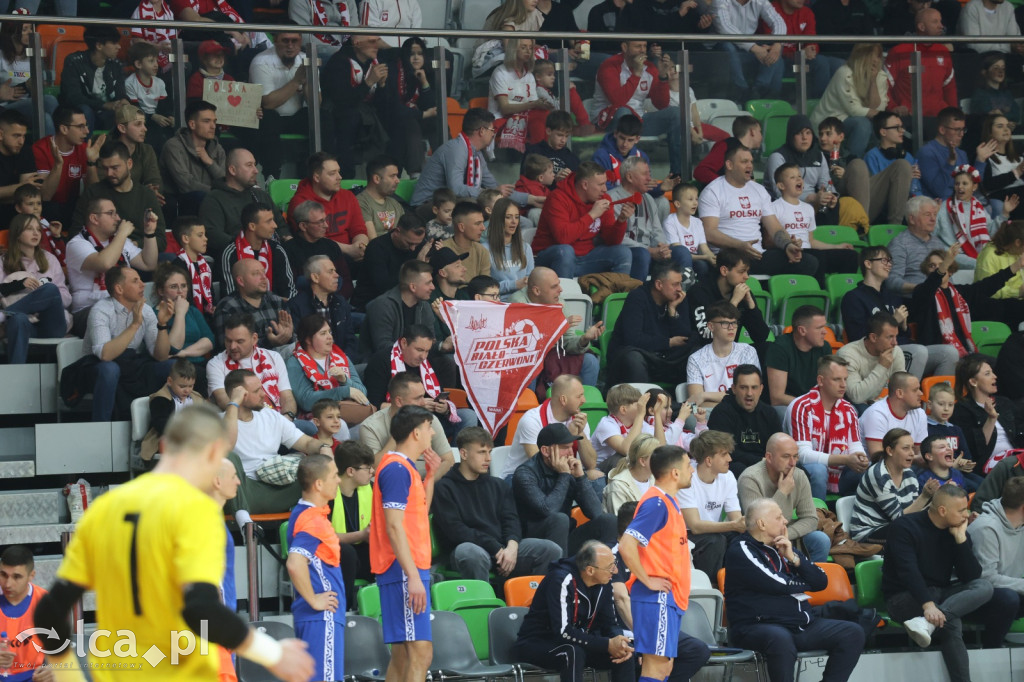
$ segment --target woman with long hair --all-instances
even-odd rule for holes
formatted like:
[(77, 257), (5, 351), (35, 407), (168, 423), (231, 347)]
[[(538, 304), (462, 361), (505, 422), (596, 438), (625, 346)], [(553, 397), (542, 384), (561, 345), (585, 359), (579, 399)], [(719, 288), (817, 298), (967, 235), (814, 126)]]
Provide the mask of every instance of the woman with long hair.
[(905, 429), (895, 428), (886, 433), (882, 441), (883, 448), (876, 462), (866, 470), (858, 486), (852, 514), (850, 533), (855, 540), (862, 542), (884, 542), (891, 523), (904, 515), (923, 510), (927, 507), (935, 490), (939, 487), (937, 479), (930, 480), (922, 489), (912, 468), (915, 452), (913, 436)]
[(993, 369), (994, 359), (976, 352), (961, 359), (956, 367), (954, 389), (958, 399), (950, 421), (963, 430), (970, 451), (980, 473), (987, 474), (1013, 448), (1024, 447), (1024, 435), (1020, 432), (1012, 401), (997, 394), (997, 377)]
[(607, 485), (603, 491), (605, 511), (611, 514), (617, 514), (619, 508), (628, 501), (637, 502), (655, 481), (650, 469), (650, 456), (661, 443), (651, 434), (640, 434), (631, 444), (626, 456), (609, 472)]
[[(27, 52), (30, 37), (35, 30), (33, 24), (5, 21), (0, 26), (0, 108), (16, 110), (22, 114), (30, 121), (35, 117), (35, 105), (29, 94), (29, 81), (33, 76)], [(51, 117), (59, 102), (53, 95), (43, 95), (45, 135), (54, 135), (54, 125)], [(25, 10), (15, 10), (16, 14), (30, 14)], [(35, 74), (35, 78), (41, 78), (43, 74)]]
[(296, 403), (302, 413), (308, 414), (318, 400), (326, 398), (338, 401), (342, 418), (348, 426), (357, 425), (376, 411), (369, 403), (364, 385), (348, 356), (335, 344), (329, 323), (322, 315), (312, 314), (299, 321), (296, 332), (298, 341), (292, 355), (287, 358), (286, 365)]
[(200, 308), (192, 305), (192, 286), (191, 279), (180, 260), (161, 263), (154, 272), (154, 311), (159, 315), (162, 307), (170, 315), (169, 330), (170, 354), (175, 357), (186, 359), (195, 364), (197, 372), (195, 390), (205, 395), (207, 387), (205, 368), (207, 359), (214, 346), (214, 336)]
[(500, 6), (494, 10), (486, 17), (483, 28), (490, 31), (499, 30), (526, 31), (539, 31), (544, 21), (544, 16), (537, 8), (538, 0), (504, 0)]
[(438, 129), (437, 109), (432, 88), (435, 74), (430, 65), (430, 54), (424, 39), (417, 37), (410, 37), (403, 42), (399, 52), (400, 56), (395, 66), (396, 76), (387, 80), (387, 86), (394, 89), (399, 104), (411, 111), (418, 122), (419, 135), (409, 137), (416, 137), (415, 141), (410, 139), (410, 147), (417, 145), (421, 156), (423, 151), (422, 138), (427, 137), (435, 149), (441, 142), (435, 135)]
[(491, 276), (499, 282), (501, 299), (507, 301), (515, 292), (521, 290), (526, 284), (527, 279), (534, 266), (534, 257), (531, 246), (524, 241), (520, 224), (520, 212), (516, 204), (509, 199), (503, 197), (495, 202), (488, 225), (487, 238), (485, 245), (491, 254)]
[[(976, 283), (1012, 265), (1024, 252), (1024, 220), (1010, 220), (1001, 225), (992, 236), (991, 241), (984, 246), (978, 255), (974, 277)], [(1017, 271), (1002, 288), (993, 295), (994, 299), (1017, 300), (1024, 298), (1024, 275)]]
[(35, 216), (28, 214), (17, 214), (9, 224), (9, 247), (3, 258), (0, 270), (0, 288), (7, 339), (9, 364), (22, 364), (26, 362), (29, 340), (33, 338), (63, 338), (70, 327), (70, 316), (65, 312), (72, 301), (60, 263), (55, 256), (44, 250), (40, 245), (44, 228)]
[(827, 117), (835, 117), (843, 121), (847, 147), (852, 155), (862, 158), (868, 147), (872, 133), (871, 119), (878, 113), (886, 109), (888, 102), (888, 87), (886, 74), (882, 66), (882, 45), (861, 43), (855, 46), (845, 64), (838, 69), (828, 85), (811, 117), (816, 127)]
[[(981, 132), (981, 141), (994, 140), (997, 146), (996, 152), (989, 158), (982, 176), (982, 190), (990, 200), (1004, 201), (1010, 195), (1021, 192), (1024, 187), (1024, 161), (1016, 151), (1012, 137), (1015, 125), (1007, 116), (1001, 113), (990, 114), (984, 119)], [(1024, 209), (1020, 205), (1009, 214), (1012, 219), (1024, 218)]]
[[(970, 101), (970, 110), (973, 115), (981, 115), (1002, 114), (1015, 124), (1021, 121), (1021, 111), (1014, 98), (1014, 93), (1006, 87), (1006, 55), (999, 52), (988, 52), (983, 54), (980, 72), (980, 82), (973, 92)], [(982, 140), (991, 139), (983, 136)]]
[(497, 130), (496, 145), (500, 148), (510, 148), (520, 152), (525, 150), (529, 118), (535, 112), (542, 113), (545, 117), (552, 104), (538, 96), (536, 79), (533, 73), (535, 42), (530, 38), (510, 38), (505, 40), (504, 60), (491, 74), (489, 88), (489, 110), (496, 116), (495, 126)]

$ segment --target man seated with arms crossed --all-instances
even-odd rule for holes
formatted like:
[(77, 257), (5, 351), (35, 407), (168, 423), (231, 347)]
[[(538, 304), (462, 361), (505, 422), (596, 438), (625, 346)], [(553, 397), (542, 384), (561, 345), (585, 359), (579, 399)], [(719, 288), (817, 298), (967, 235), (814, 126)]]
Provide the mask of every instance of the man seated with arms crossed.
[(450, 553), (450, 564), (462, 578), (487, 581), (492, 570), (502, 579), (518, 575), (536, 575), (546, 573), (549, 564), (562, 556), (560, 546), (548, 540), (523, 537), (511, 490), (506, 483), (489, 474), (493, 439), (482, 427), (469, 427), (460, 432), (457, 438), (461, 462), (436, 483), (433, 508), (435, 533), (440, 546)]
[(228, 373), (224, 381), (224, 390), (229, 397), (223, 416), (232, 452), (227, 456), (235, 465), (241, 484), (236, 499), (228, 504), (229, 513), (244, 509), (251, 514), (278, 513), (289, 510), (302, 492), (294, 477), (294, 462), (290, 467), (286, 460), (278, 456), (279, 448), (284, 447), (307, 455), (319, 453), (333, 456), (331, 445), (304, 434), (290, 420), (272, 409), (266, 409), (266, 394), (256, 374), (250, 369), (237, 369)]
[(7, 634), (9, 643), (6, 651), (0, 653), (0, 670), (5, 670), (5, 682), (52, 682), (55, 678), (52, 669), (44, 666), (44, 644), (36, 635), (22, 641), (17, 637), (32, 628), (37, 603), (47, 594), (45, 590), (32, 582), (36, 577), (33, 553), (26, 546), (14, 545), (8, 547), (0, 557), (0, 629)]
[(862, 444), (858, 417), (855, 409), (844, 397), (848, 372), (846, 361), (840, 357), (828, 355), (818, 361), (817, 386), (788, 405), (784, 422), (787, 432), (793, 436), (799, 447), (800, 466), (808, 475), (813, 496), (824, 501), (828, 492), (837, 492), (841, 495), (852, 495), (869, 463)]
[(816, 617), (810, 609), (805, 592), (825, 590), (829, 581), (826, 573), (806, 556), (794, 548), (787, 530), (788, 518), (774, 499), (758, 498), (748, 502), (745, 519), (747, 532), (732, 543), (725, 557), (725, 601), (731, 643), (760, 653), (766, 660), (770, 682), (789, 682), (793, 681), (797, 652), (818, 649), (828, 649), (828, 660), (821, 679), (839, 682), (848, 680), (858, 661), (864, 645), (864, 632), (857, 623)]
[(628, 636), (624, 635), (616, 619), (610, 582), (617, 570), (616, 559), (607, 545), (592, 539), (581, 546), (575, 556), (563, 559), (553, 565), (539, 585), (512, 650), (515, 659), (559, 672), (561, 682), (583, 682), (585, 668), (591, 668), (609, 671), (612, 682), (634, 682), (636, 666), (630, 662), (633, 652)]
[[(378, 465), (384, 455), (395, 449), (396, 445), (390, 434), (390, 426), (394, 417), (402, 407), (409, 405), (424, 407), (429, 403), (421, 377), (417, 373), (401, 372), (393, 376), (388, 385), (388, 407), (377, 411), (360, 424), (359, 440), (373, 452)], [(433, 410), (426, 408), (434, 414), (433, 427), (434, 433), (431, 443), (431, 448), (441, 459), (441, 464), (437, 471), (437, 478), (443, 477), (454, 464), (454, 455), (445, 437), (443, 427)]]
[[(213, 412), (201, 407), (187, 407), (171, 418), (161, 444), (161, 458), (155, 470), (97, 498), (79, 522), (52, 589), (36, 606), (35, 627), (56, 631), (59, 642), (72, 639), (68, 616), (88, 588), (97, 594), (97, 627), (111, 631), (129, 630), (138, 644), (131, 656), (117, 650), (122, 667), (151, 670), (147, 678), (183, 682), (215, 682), (219, 679), (217, 650), (203, 654), (199, 643), (192, 653), (179, 657), (176, 663), (166, 656), (153, 666), (141, 657), (154, 647), (162, 652), (172, 645), (174, 633), (203, 633), (210, 643), (236, 650), (237, 654), (265, 667), (286, 682), (306, 682), (313, 676), (314, 664), (301, 641), (293, 639), (278, 641), (253, 628), (220, 601), (218, 588), (225, 573), (226, 530), (220, 505), (208, 494), (231, 444), (225, 427)], [(57, 682), (85, 682), (72, 646), (49, 656)], [(90, 670), (93, 682), (112, 682), (125, 676), (120, 669), (104, 667), (103, 660), (90, 653)]]

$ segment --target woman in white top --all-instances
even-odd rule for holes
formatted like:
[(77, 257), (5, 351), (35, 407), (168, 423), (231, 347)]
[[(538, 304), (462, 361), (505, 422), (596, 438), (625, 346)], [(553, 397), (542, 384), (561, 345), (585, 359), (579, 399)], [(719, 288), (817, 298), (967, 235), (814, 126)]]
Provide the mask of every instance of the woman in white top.
[(57, 258), (40, 247), (43, 227), (35, 216), (20, 213), (12, 219), (9, 228), (9, 248), (2, 261), (0, 271), (0, 293), (2, 297), (7, 334), (8, 360), (11, 364), (22, 364), (26, 361), (29, 339), (34, 338), (63, 338), (70, 327), (70, 317), (66, 310), (71, 302), (71, 295), (66, 285), (63, 271)]
[(520, 225), (520, 215), (518, 207), (509, 198), (502, 198), (495, 201), (488, 227), (486, 246), (491, 254), (491, 276), (499, 282), (501, 299), (507, 301), (516, 292), (526, 286), (527, 279), (534, 266), (534, 257), (531, 246), (524, 242)]
[[(33, 24), (5, 21), (0, 26), (0, 108), (17, 110), (31, 121), (35, 115), (35, 105), (29, 94), (29, 81), (32, 76), (30, 63), (26, 53), (29, 42), (29, 37), (35, 30)], [(54, 127), (51, 115), (58, 105), (57, 99), (51, 95), (43, 95), (44, 107), (45, 135), (54, 135)], [(17, 14), (28, 14), (27, 10), (16, 10)]]
[(846, 143), (850, 153), (861, 159), (868, 147), (872, 132), (871, 118), (879, 112), (886, 109), (888, 102), (888, 88), (887, 73), (882, 67), (882, 47), (878, 44), (858, 44), (852, 51), (846, 63), (837, 70), (811, 116), (812, 121), (816, 127), (827, 117), (836, 117), (843, 121)]
[[(1004, 115), (999, 113), (987, 115), (983, 123), (981, 137), (981, 141), (994, 140), (998, 148), (988, 160), (982, 176), (982, 190), (990, 200), (1002, 202), (1010, 195), (1019, 193), (1024, 185), (1024, 160), (1016, 150), (1012, 138), (1015, 125)], [(1009, 214), (1011, 219), (1019, 219), (1024, 213), (1024, 209), (1019, 207)], [(993, 206), (996, 215), (1002, 210), (1002, 206)]]
[(619, 507), (628, 502), (638, 502), (650, 486), (654, 484), (654, 478), (650, 470), (650, 456), (661, 443), (651, 434), (640, 434), (632, 443), (625, 458), (620, 461), (608, 474), (608, 482), (603, 492), (604, 510), (611, 514), (617, 514)]
[(531, 39), (510, 38), (505, 41), (504, 61), (491, 74), (489, 88), (489, 109), (495, 116), (496, 137), (495, 143), (498, 148), (512, 148), (522, 152), (525, 148), (529, 112), (536, 109), (551, 110), (552, 106), (549, 101), (538, 97), (536, 80), (533, 74), (535, 42)]

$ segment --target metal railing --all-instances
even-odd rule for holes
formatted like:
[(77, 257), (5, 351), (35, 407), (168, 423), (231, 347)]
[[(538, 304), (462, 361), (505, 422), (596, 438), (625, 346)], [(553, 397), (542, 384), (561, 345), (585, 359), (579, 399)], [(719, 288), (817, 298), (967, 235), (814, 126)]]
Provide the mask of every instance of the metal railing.
[[(571, 41), (582, 39), (682, 43), (684, 49), (676, 54), (676, 63), (679, 68), (679, 111), (683, 143), (682, 156), (684, 173), (693, 167), (692, 149), (688, 135), (692, 123), (689, 93), (693, 66), (687, 43), (706, 44), (750, 42), (751, 36), (695, 34), (645, 34), (626, 32), (615, 34), (602, 34), (524, 31), (515, 33), (515, 37), (561, 42), (563, 48)], [(410, 29), (385, 29), (358, 27), (319, 27), (253, 23), (245, 25), (247, 30), (272, 33), (284, 30), (305, 35), (324, 34), (343, 36), (369, 35), (402, 38), (415, 36), (450, 41), (465, 39), (508, 39), (508, 31), (456, 30), (432, 28)], [(762, 43), (817, 43), (824, 46), (857, 42), (891, 45), (911, 41), (923, 45), (935, 43), (969, 44), (996, 44), (1016, 41), (1006, 36), (943, 36), (935, 38), (876, 36), (814, 36), (812, 41), (806, 36), (757, 35), (757, 42)], [(2, 20), (45, 25), (140, 27), (209, 30), (227, 27), (223, 24), (192, 21), (167, 22), (147, 20), (9, 15)], [(317, 54), (317, 40), (313, 38), (305, 47), (305, 65), (309, 87), (304, 89), (309, 120), (309, 147), (311, 152), (321, 150), (323, 125), (319, 103), (321, 59)], [(41, 36), (35, 31), (30, 37), (29, 57), (33, 76), (30, 82), (30, 94), (35, 105), (34, 123), (37, 134), (44, 126), (44, 80), (37, 75), (45, 73)], [(183, 41), (175, 39), (170, 53), (172, 90), (178, 122), (184, 122), (186, 75), (186, 50)], [(437, 76), (433, 85), (437, 99), (438, 118), (443, 132), (447, 125), (447, 68), (455, 62), (448, 58), (445, 46), (440, 43), (433, 50), (432, 66)], [(907, 69), (912, 79), (912, 132), (918, 147), (923, 144), (922, 79), (921, 52), (914, 51)], [(808, 91), (808, 63), (802, 50), (797, 48), (791, 69), (796, 85), (795, 109), (801, 113), (807, 113)], [(557, 67), (561, 108), (568, 110), (570, 75), (568, 50), (562, 49)]]

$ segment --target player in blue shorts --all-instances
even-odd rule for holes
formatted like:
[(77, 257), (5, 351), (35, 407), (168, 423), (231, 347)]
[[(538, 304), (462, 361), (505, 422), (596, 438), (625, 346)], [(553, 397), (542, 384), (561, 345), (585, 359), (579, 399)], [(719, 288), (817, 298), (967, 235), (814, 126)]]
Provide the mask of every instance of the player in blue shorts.
[(655, 482), (641, 498), (634, 517), (619, 542), (619, 553), (632, 574), (628, 582), (636, 652), (643, 655), (640, 682), (661, 682), (671, 675), (686, 680), (706, 662), (708, 649), (699, 647), (685, 647), (686, 652), (702, 652), (701, 660), (690, 660), (690, 674), (673, 665), (678, 649), (680, 622), (688, 603), (690, 587), (690, 563), (685, 522), (675, 498), (679, 490), (690, 486), (693, 471), (687, 453), (678, 446), (667, 445), (656, 448), (651, 456), (650, 466)]
[[(433, 493), (434, 473), (440, 465), (441, 459), (431, 448), (433, 414), (421, 406), (407, 405), (398, 410), (390, 423), (390, 434), (396, 444), (395, 450), (385, 454), (379, 463), (374, 484), (370, 532), (370, 563), (380, 592), (384, 640), (392, 645), (387, 677), (388, 682), (423, 682), (432, 658), (432, 646), (430, 620), (429, 573), (432, 557), (428, 513)], [(414, 464), (423, 455), (427, 476), (421, 478)]]
[(340, 542), (329, 519), (328, 502), (335, 498), (340, 480), (334, 458), (314, 453), (304, 457), (298, 467), (298, 480), (303, 492), (288, 521), (288, 551), (287, 568), (295, 593), (292, 610), (296, 635), (306, 643), (316, 667), (312, 681), (329, 682), (343, 678), (345, 611), (338, 606), (345, 603), (344, 583), (340, 567)]

